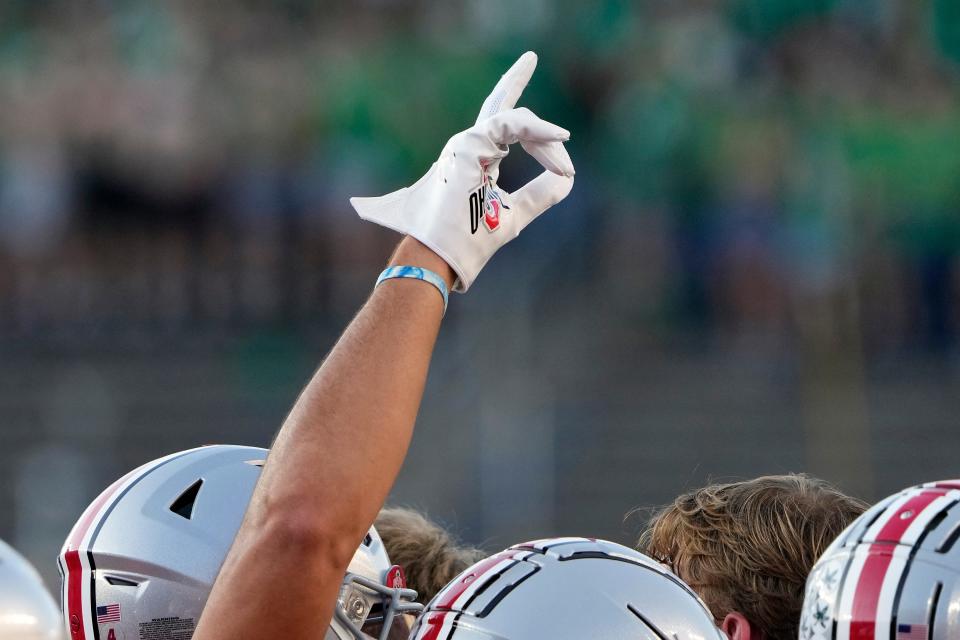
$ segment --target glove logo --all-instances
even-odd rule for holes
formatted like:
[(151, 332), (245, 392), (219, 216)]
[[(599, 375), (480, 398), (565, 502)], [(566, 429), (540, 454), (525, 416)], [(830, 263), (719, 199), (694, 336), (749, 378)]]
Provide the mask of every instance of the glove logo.
[(490, 184), (488, 189), (489, 179), (485, 178), (483, 185), (471, 193), (469, 201), (470, 205), (470, 215), (471, 235), (478, 231), (481, 219), (488, 232), (494, 232), (499, 228), (501, 212), (510, 209), (503, 201), (501, 195), (494, 185)]

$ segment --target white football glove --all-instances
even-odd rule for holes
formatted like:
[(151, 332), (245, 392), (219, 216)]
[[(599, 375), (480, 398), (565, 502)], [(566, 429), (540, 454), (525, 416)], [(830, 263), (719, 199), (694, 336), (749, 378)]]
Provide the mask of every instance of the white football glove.
[[(454, 291), (465, 292), (489, 259), (499, 248), (514, 238), (534, 219), (569, 193), (573, 184), (574, 167), (562, 143), (569, 138), (569, 131), (542, 120), (527, 109), (513, 108), (536, 67), (537, 56), (527, 51), (504, 75), (484, 103), (475, 125), (451, 138), (425, 176), (411, 186), (380, 197), (349, 199), (360, 217), (416, 238), (444, 259), (458, 276)], [(500, 160), (508, 154), (508, 146), (517, 142), (547, 170), (514, 193), (508, 193), (496, 187)]]

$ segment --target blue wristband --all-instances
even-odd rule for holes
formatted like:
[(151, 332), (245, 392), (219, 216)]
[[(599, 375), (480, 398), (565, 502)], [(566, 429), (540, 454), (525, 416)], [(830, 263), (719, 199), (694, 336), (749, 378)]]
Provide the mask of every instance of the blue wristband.
[(448, 300), (448, 291), (446, 283), (439, 275), (434, 272), (424, 268), (412, 266), (393, 266), (385, 269), (378, 278), (375, 287), (387, 280), (397, 278), (408, 278), (421, 280), (435, 286), (441, 295), (443, 300), (443, 311), (445, 316)]

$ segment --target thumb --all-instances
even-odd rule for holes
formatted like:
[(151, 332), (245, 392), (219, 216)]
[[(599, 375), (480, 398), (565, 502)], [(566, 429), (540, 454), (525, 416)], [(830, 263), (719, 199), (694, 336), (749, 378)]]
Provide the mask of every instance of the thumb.
[(517, 224), (516, 232), (518, 233), (537, 217), (549, 208), (564, 199), (571, 191), (574, 181), (573, 176), (564, 176), (548, 171), (544, 171), (539, 176), (511, 194), (510, 201)]
[(403, 226), (403, 213), (410, 189), (404, 188), (380, 197), (351, 197), (350, 202), (360, 218), (400, 232), (405, 233)]

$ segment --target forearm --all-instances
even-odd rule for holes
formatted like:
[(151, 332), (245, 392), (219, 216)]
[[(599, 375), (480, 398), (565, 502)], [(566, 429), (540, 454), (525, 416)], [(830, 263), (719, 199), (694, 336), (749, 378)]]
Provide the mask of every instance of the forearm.
[[(375, 290), (301, 394), (276, 438), (243, 524), (212, 593), (196, 636), (197, 640), (244, 637), (245, 630), (267, 619), (277, 621), (271, 635), (294, 639), (327, 626), (344, 571), (391, 488), (409, 445), (442, 315), (442, 298), (434, 287), (421, 281), (396, 279), (387, 282)], [(390, 263), (425, 267), (440, 274), (451, 287), (454, 275), (444, 261), (409, 237), (402, 242)]]
[[(274, 444), (257, 494), (277, 503), (292, 499), (294, 509), (317, 513), (325, 523), (337, 523), (343, 534), (353, 534), (352, 544), (360, 542), (387, 495), (404, 458), (411, 437), (443, 311), (442, 299), (435, 287), (417, 280), (395, 279), (377, 288), (304, 390), (287, 419)], [(452, 287), (453, 274), (444, 262), (414, 239), (404, 239), (390, 263), (421, 266), (441, 274)], [(271, 504), (252, 504), (253, 513), (269, 509)]]

